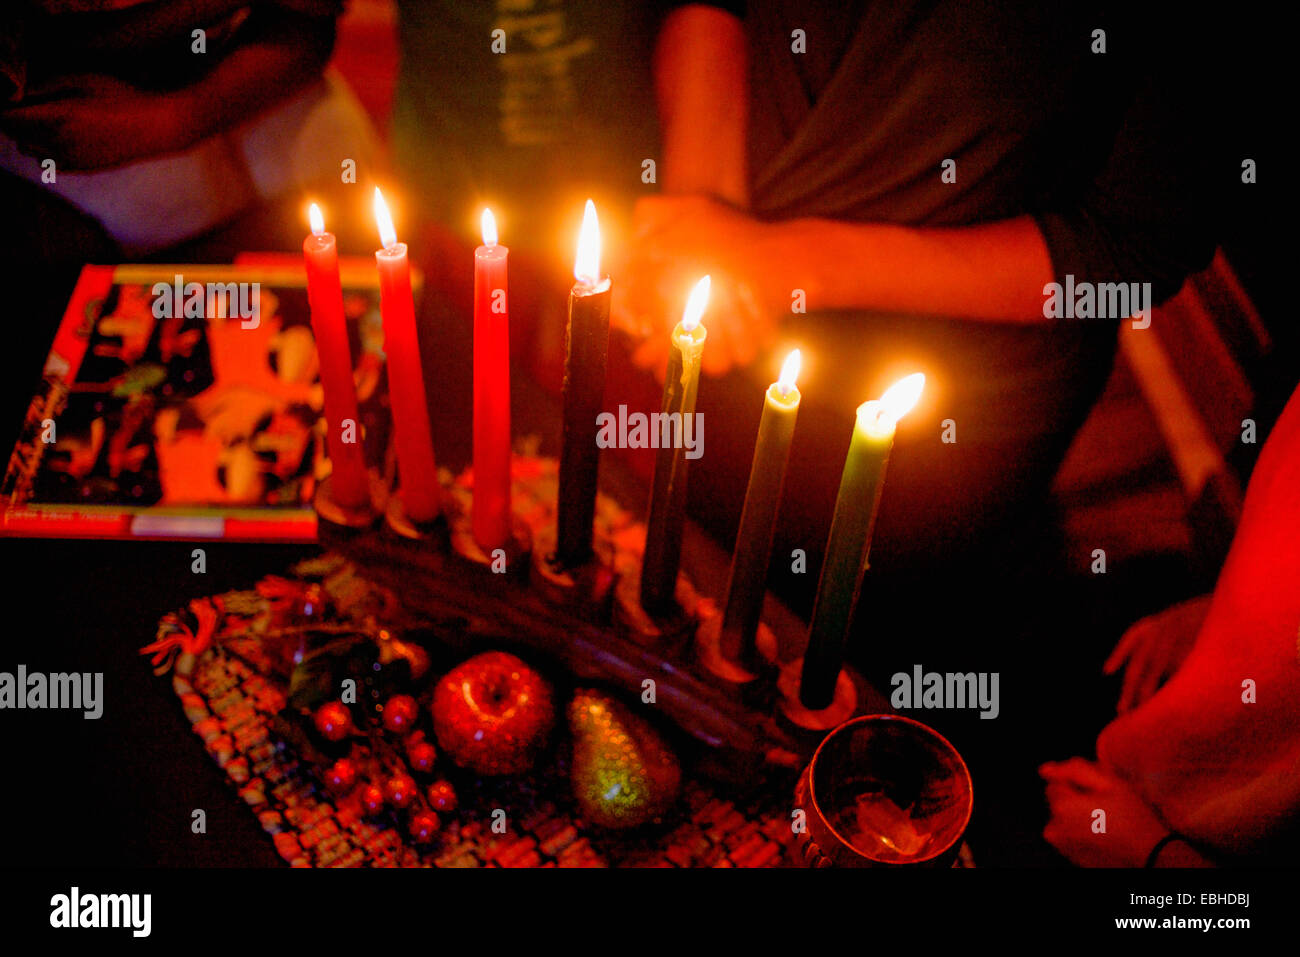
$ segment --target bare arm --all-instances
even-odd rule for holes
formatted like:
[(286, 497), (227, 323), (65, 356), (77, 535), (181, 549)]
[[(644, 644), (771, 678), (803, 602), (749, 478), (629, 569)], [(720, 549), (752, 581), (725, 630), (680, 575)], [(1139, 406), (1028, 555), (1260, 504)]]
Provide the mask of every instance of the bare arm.
[[(752, 269), (739, 262), (726, 273), (750, 276), (760, 306), (775, 315), (788, 314), (792, 289), (804, 289), (814, 308), (845, 309), (857, 308), (940, 313), (974, 319), (1028, 322), (1043, 321), (1043, 286), (1054, 279), (1050, 257), (1037, 223), (1028, 216), (1002, 222), (964, 228), (918, 228), (812, 219), (750, 224), (733, 246), (752, 260)], [(748, 98), (746, 39), (742, 22), (729, 12), (705, 5), (689, 5), (673, 11), (663, 23), (654, 63), (663, 139), (662, 181), (665, 195), (707, 197), (742, 211), (749, 205), (746, 142)], [(664, 247), (692, 249), (692, 236), (706, 239), (717, 249), (717, 221), (729, 213), (695, 202), (685, 209), (664, 197), (664, 215), (641, 218), (648, 236), (660, 231)]]
[(29, 156), (54, 158), (61, 168), (101, 169), (180, 151), (278, 104), (288, 93), (317, 79), (333, 48), (333, 19), (268, 9), (249, 19), (240, 32), (238, 44), (204, 76), (191, 85), (169, 92), (143, 91), (113, 76), (97, 74), (72, 75), (0, 112), (0, 127)]
[(938, 314), (978, 320), (1044, 322), (1044, 286), (1054, 280), (1050, 256), (1037, 223), (1029, 215), (992, 223), (954, 228), (923, 228), (804, 219), (766, 226), (763, 261), (784, 275), (771, 292), (771, 307), (788, 311), (791, 288), (805, 288), (811, 306), (833, 309), (869, 309)]
[(269, 10), (255, 20), (250, 19), (240, 43), (203, 78), (181, 92), (182, 103), (194, 126), (193, 143), (254, 116), (281, 101), (288, 93), (316, 81), (328, 60), (334, 43), (334, 21), (327, 17), (309, 17), (278, 10)]
[(748, 95), (746, 42), (742, 22), (730, 13), (705, 5), (688, 5), (672, 11), (663, 24), (655, 51), (654, 70), (663, 141), (662, 175), (665, 193), (709, 195), (743, 209), (748, 206), (746, 131)]

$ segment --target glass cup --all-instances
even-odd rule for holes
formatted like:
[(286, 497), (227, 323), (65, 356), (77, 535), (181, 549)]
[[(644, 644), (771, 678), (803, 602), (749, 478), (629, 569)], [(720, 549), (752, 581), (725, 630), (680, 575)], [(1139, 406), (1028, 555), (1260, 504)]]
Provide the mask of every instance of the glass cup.
[(878, 714), (855, 718), (834, 729), (822, 741), (796, 786), (796, 807), (805, 811), (805, 828), (799, 835), (800, 854), (808, 866), (888, 867), (893, 866), (949, 867), (956, 858), (973, 809), (973, 789), (968, 767), (953, 746), (941, 735), (922, 723), (903, 716)]

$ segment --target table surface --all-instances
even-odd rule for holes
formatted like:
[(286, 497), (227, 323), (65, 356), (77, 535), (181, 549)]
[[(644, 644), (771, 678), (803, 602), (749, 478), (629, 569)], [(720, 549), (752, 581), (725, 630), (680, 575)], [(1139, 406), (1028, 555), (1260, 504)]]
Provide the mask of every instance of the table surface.
[[(148, 866), (281, 865), (272, 846), (190, 730), (165, 679), (155, 678), (137, 649), (153, 639), (158, 618), (198, 597), (244, 587), (319, 551), (315, 546), (206, 543), (207, 573), (193, 574), (190, 542), (118, 542), (0, 539), (5, 595), (12, 619), (0, 670), (104, 672), (104, 717), (90, 722), (76, 712), (6, 712), (0, 743), (14, 783), (0, 800), (6, 821), (23, 822), (5, 833), (6, 850), (15, 860), (63, 864)], [(1036, 720), (1037, 698), (993, 723), (928, 712), (916, 716), (941, 728), (966, 756), (976, 782), (976, 813), (971, 832), (981, 863), (1060, 864), (1039, 838), (1043, 813), (1041, 784), (1033, 771), (1038, 760), (1087, 752), (1115, 697), (1091, 695), (1092, 685), (1039, 684), (1053, 700), (1052, 723)], [(1014, 687), (1007, 674), (1014, 667), (1034, 678), (1046, 664), (1061, 667), (1052, 645), (1088, 649), (1078, 642), (1110, 627), (1106, 615), (1132, 621), (1132, 608), (1097, 600), (1096, 587), (1115, 587), (1089, 579), (1085, 599), (1053, 624), (1048, 643), (1019, 644), (978, 664), (1004, 670), (1004, 687)], [(10, 368), (32, 370), (0, 381), (0, 412), (7, 437), (15, 435), (48, 347), (48, 331), (20, 323), (11, 342)], [(513, 400), (517, 434), (539, 434), (542, 454), (553, 454), (559, 421), (556, 397), (517, 375)], [(684, 557), (707, 594), (720, 594), (727, 569), (727, 555), (692, 527), (684, 543)], [(434, 425), (442, 464), (464, 462), (470, 433), (468, 400), (438, 409)], [(611, 454), (602, 459), (602, 486), (641, 511), (619, 487), (639, 488)], [(979, 640), (1035, 610), (1032, 603), (1011, 608), (1006, 622), (976, 622), (962, 640)], [(208, 833), (193, 835), (189, 824), (197, 807), (207, 812)], [(1097, 648), (1095, 664), (1075, 662), (1084, 674), (1097, 670), (1106, 648)], [(1164, 600), (1159, 590), (1145, 589), (1142, 600), (1154, 607)], [(447, 388), (447, 395), (469, 394), (468, 388)], [(768, 613), (780, 617), (790, 613), (777, 606)], [(1032, 622), (1015, 630), (1034, 635)]]
[[(51, 748), (63, 757), (54, 773), (33, 781), (44, 807), (61, 809), (60, 819), (78, 821), (75, 835), (47, 827), (22, 833), (20, 840), (34, 855), (97, 864), (164, 865), (281, 865), (280, 857), (189, 728), (165, 679), (153, 677), (147, 659), (134, 653), (153, 638), (158, 618), (197, 597), (252, 586), (262, 575), (284, 571), (292, 562), (319, 553), (319, 546), (223, 543), (75, 541), (0, 539), (0, 560), (8, 559), (10, 600), (27, 596), (17, 614), (32, 637), (23, 664), (40, 671), (101, 671), (105, 673), (104, 716), (93, 722), (68, 714), (33, 716), (16, 712), (21, 737), (14, 757), (24, 767), (48, 767)], [(719, 597), (726, 583), (730, 555), (691, 524), (683, 540), (683, 563), (703, 593)], [(556, 434), (559, 415), (556, 398), (525, 379), (515, 378), (516, 434)], [(624, 463), (607, 454), (601, 462), (601, 488), (637, 514), (645, 491)], [(797, 633), (803, 626), (789, 609), (769, 596), (765, 614), (782, 630)], [(455, 466), (468, 452), (453, 441), (439, 445), (440, 462)], [(207, 813), (208, 834), (193, 835), (188, 824), (196, 807)], [(207, 551), (207, 574), (193, 574), (191, 552), (197, 546)]]

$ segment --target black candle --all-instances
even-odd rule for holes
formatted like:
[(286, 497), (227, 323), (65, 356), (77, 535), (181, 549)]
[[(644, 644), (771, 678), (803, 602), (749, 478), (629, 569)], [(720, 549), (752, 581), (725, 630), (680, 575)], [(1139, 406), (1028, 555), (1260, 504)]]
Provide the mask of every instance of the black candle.
[(604, 400), (611, 289), (609, 278), (599, 279), (599, 232), (594, 205), (589, 199), (586, 206), (575, 268), (576, 281), (570, 293), (566, 337), (566, 354), (563, 387), (563, 416), (557, 511), (557, 548), (553, 560), (562, 567), (572, 568), (583, 564), (592, 558), (592, 537), (598, 474), (597, 420)]

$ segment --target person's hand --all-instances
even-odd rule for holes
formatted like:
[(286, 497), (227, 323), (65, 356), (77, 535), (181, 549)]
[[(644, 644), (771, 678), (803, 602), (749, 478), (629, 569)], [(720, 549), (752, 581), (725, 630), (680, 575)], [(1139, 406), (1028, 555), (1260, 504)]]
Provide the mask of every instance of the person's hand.
[(1105, 674), (1114, 674), (1123, 669), (1123, 682), (1116, 713), (1123, 714), (1139, 706), (1155, 694), (1176, 671), (1193, 645), (1208, 611), (1211, 596), (1206, 595), (1177, 604), (1159, 613), (1139, 620), (1126, 631), (1102, 667)]
[(700, 196), (655, 196), (638, 201), (634, 216), (634, 235), (628, 260), (621, 267), (614, 291), (613, 322), (639, 342), (632, 359), (638, 366), (654, 371), (661, 379), (665, 372), (671, 331), (680, 319), (691, 288), (702, 275), (711, 275), (710, 301), (703, 320), (708, 336), (702, 359), (703, 372), (719, 376), (734, 366), (745, 366), (774, 342), (778, 327), (773, 308), (773, 280), (779, 265), (771, 262), (769, 238), (773, 228), (715, 200)]
[[(1077, 756), (1064, 762), (1047, 762), (1038, 769), (1046, 784), (1045, 792), (1051, 814), (1043, 833), (1043, 838), (1076, 865), (1087, 867), (1142, 867), (1152, 849), (1170, 830), (1156, 814), (1126, 782), (1098, 764)], [(1105, 831), (1096, 830), (1100, 821), (1099, 810), (1104, 812)]]
[(54, 159), (57, 169), (92, 170), (112, 167), (178, 150), (190, 145), (184, 126), (184, 113), (179, 94), (145, 92), (113, 77), (95, 73), (61, 78), (57, 83), (32, 91), (19, 105), (0, 111), (0, 129), (14, 139), (23, 153), (41, 160)]

